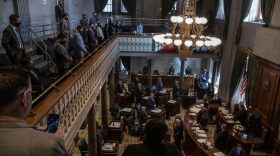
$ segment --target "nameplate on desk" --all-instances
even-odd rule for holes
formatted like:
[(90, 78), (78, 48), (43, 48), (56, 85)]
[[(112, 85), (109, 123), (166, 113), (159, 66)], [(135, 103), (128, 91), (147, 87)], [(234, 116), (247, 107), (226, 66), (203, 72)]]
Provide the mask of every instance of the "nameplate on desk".
[(178, 101), (173, 100), (169, 100), (168, 102), (173, 104), (177, 102)]
[(132, 110), (132, 108), (125, 108), (121, 109), (121, 112), (131, 112)]
[(152, 110), (151, 111), (151, 112), (156, 113), (161, 113), (162, 110), (160, 109), (154, 109)]
[(109, 126), (109, 127), (114, 128), (120, 128), (121, 124), (121, 122), (112, 122)]

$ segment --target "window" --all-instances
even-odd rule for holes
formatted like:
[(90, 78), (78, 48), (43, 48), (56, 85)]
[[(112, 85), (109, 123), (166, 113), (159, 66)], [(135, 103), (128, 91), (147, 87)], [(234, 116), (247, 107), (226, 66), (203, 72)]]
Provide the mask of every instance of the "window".
[(218, 6), (219, 4), (217, 14), (216, 16), (216, 19), (225, 19), (224, 10), (224, 0), (219, 0), (219, 2)]
[(247, 16), (244, 20), (244, 22), (258, 22), (263, 23), (261, 11), (261, 0), (253, 0), (251, 5), (250, 10)]
[(175, 13), (177, 9), (177, 5), (178, 1), (176, 1), (173, 6), (170, 12), (168, 13), (170, 14), (174, 14)]
[(121, 1), (121, 13), (128, 13), (128, 12), (122, 1), (122, 0)]
[(103, 12), (112, 12), (112, 0), (108, 0), (107, 4), (106, 5), (103, 10)]

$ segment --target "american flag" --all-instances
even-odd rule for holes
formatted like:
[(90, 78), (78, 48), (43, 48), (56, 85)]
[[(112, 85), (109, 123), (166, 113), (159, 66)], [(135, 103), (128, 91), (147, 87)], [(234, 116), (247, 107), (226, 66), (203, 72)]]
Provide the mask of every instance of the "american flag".
[(240, 95), (242, 96), (245, 92), (247, 88), (248, 84), (248, 77), (247, 72), (244, 72), (242, 80), (242, 83), (240, 89)]

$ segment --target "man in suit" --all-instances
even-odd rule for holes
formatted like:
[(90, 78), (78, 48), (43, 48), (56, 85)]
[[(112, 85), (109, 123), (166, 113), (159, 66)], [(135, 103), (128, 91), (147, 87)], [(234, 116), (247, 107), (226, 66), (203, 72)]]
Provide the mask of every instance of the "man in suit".
[(190, 66), (188, 66), (185, 71), (185, 74), (188, 75), (192, 75), (192, 70)]
[(226, 125), (222, 124), (224, 125), (221, 125), (221, 129), (217, 134), (216, 136), (215, 147), (217, 147), (219, 150), (224, 151), (226, 147), (226, 143), (228, 136), (228, 132), (226, 130)]
[(148, 102), (147, 105), (148, 103), (147, 109), (148, 111), (154, 109), (155, 109), (156, 105), (155, 98), (155, 96), (153, 92), (151, 92), (149, 98), (147, 102)]
[(181, 152), (177, 149), (176, 145), (168, 143), (163, 143), (164, 138), (166, 133), (168, 129), (167, 125), (158, 119), (151, 119), (146, 123), (144, 131), (144, 142), (140, 144), (132, 144), (128, 145), (124, 151), (123, 156), (181, 156)]
[(21, 61), (28, 56), (25, 54), (24, 44), (19, 32), (18, 29), (20, 26), (20, 19), (18, 15), (12, 14), (14, 15), (10, 15), (9, 20), (10, 24), (4, 29), (3, 34), (2, 41), (2, 45), (4, 48), (8, 57), (9, 57), (11, 64), (17, 66), (18, 68), (21, 64)]
[(80, 25), (77, 26), (77, 31), (75, 33), (73, 37), (73, 43), (72, 41), (73, 45), (72, 43), (73, 48), (71, 53), (73, 58), (74, 58), (75, 63), (77, 63), (81, 61), (87, 53), (86, 45), (85, 45), (82, 35), (83, 31), (83, 27)]
[(157, 83), (156, 82), (157, 91), (162, 91), (164, 89), (163, 86), (162, 79), (163, 78), (159, 77)]
[(175, 70), (173, 66), (170, 66), (169, 70), (168, 75), (174, 75), (175, 74)]
[(94, 24), (92, 25), (97, 26), (97, 23), (99, 23), (99, 18), (96, 12), (93, 12), (92, 16), (93, 14), (93, 16), (94, 17), (90, 18), (89, 25)]
[(90, 51), (93, 52), (96, 47), (97, 47), (98, 43), (96, 36), (94, 32), (94, 26), (92, 25), (90, 25), (87, 31), (87, 40), (88, 38), (87, 46), (88, 46)]
[(209, 78), (209, 74), (207, 70), (208, 69), (204, 69), (204, 70), (201, 74), (201, 81), (204, 82), (208, 82)]
[(65, 148), (63, 139), (58, 137), (58, 133), (62, 137), (62, 133), (60, 129), (54, 134), (50, 134), (36, 129), (25, 122), (25, 120), (30, 113), (31, 109), (32, 101), (32, 97), (31, 93), (32, 91), (30, 79), (27, 71), (21, 69), (9, 68), (1, 68), (0, 71), (0, 132), (1, 143), (0, 146), (1, 155), (18, 156), (18, 155), (39, 156), (37, 155), (46, 156), (68, 156), (69, 154)]
[(246, 128), (247, 124), (248, 120), (247, 121), (248, 116), (248, 112), (245, 108), (244, 104), (242, 103), (239, 104), (240, 109), (235, 115), (234, 113), (234, 118), (235, 122), (236, 120), (240, 121), (241, 125), (245, 126)]
[(173, 87), (172, 93), (174, 101), (175, 100), (179, 99), (178, 98), (178, 97), (180, 90), (179, 84), (177, 80), (175, 80)]
[(179, 150), (181, 151), (181, 141), (183, 138), (183, 122), (180, 117), (176, 117), (175, 120), (174, 124), (173, 125), (173, 135), (175, 142), (176, 145)]
[(69, 35), (70, 35), (69, 27), (67, 21), (69, 18), (69, 17), (68, 13), (64, 13), (61, 19), (60, 20), (60, 28), (59, 32), (62, 33)]
[(68, 53), (65, 47), (66, 42), (67, 38), (66, 34), (60, 33), (57, 37), (57, 39), (55, 45), (54, 52), (55, 58), (55, 62), (60, 74), (61, 75), (65, 74), (68, 69), (70, 68), (70, 64), (72, 63), (72, 59), (70, 55)]
[(242, 145), (241, 144), (237, 144), (237, 146), (232, 148), (229, 154), (229, 156), (246, 156), (246, 152), (242, 149)]
[(63, 2), (60, 0), (58, 1), (58, 5), (55, 6), (55, 11), (56, 21), (58, 22), (62, 19), (64, 12), (65, 14), (64, 9)]
[(202, 127), (206, 132), (207, 130), (207, 125), (210, 118), (209, 115), (208, 105), (208, 101), (204, 101), (204, 105), (198, 113), (197, 116), (197, 123), (200, 123)]

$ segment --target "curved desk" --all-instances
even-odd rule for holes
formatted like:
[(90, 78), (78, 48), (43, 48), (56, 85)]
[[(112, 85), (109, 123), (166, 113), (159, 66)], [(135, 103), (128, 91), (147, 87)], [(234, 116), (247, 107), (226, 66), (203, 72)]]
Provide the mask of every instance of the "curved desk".
[[(216, 153), (222, 152), (220, 151), (212, 145), (210, 145), (214, 148), (208, 149), (202, 144), (203, 143), (198, 142), (199, 137), (198, 137), (192, 128), (194, 127), (192, 123), (192, 121), (196, 121), (196, 114), (195, 116), (190, 114), (191, 113), (190, 108), (196, 105), (191, 105), (187, 110), (185, 116), (185, 123), (184, 128), (185, 126), (185, 132), (184, 147), (185, 152), (187, 155), (196, 156), (215, 156), (215, 152)], [(205, 140), (209, 140), (208, 136)]]

